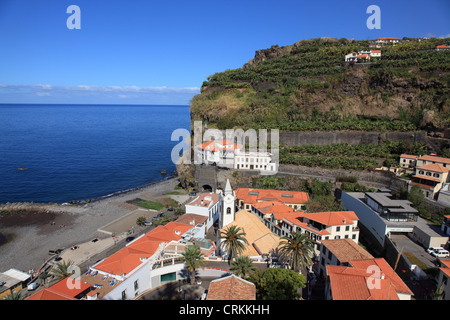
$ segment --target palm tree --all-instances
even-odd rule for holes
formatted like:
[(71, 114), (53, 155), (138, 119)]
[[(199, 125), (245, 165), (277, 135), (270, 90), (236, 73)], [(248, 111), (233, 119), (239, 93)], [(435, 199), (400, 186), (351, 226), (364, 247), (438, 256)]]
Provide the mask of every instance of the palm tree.
[(312, 261), (311, 257), (314, 253), (313, 242), (306, 233), (301, 234), (300, 232), (293, 232), (290, 236), (286, 236), (282, 237), (278, 247), (282, 255), (286, 260), (290, 266), (292, 270), (297, 271), (308, 268), (312, 265)]
[(191, 285), (193, 285), (195, 281), (195, 275), (196, 269), (202, 266), (205, 262), (203, 254), (202, 254), (199, 246), (197, 245), (189, 245), (191, 246), (187, 246), (184, 253), (182, 253), (182, 258), (186, 266), (186, 268), (190, 273), (190, 281)]
[(146, 220), (146, 218), (141, 216), (142, 217), (138, 217), (136, 221), (136, 224), (140, 226), (142, 226)]
[(221, 233), (221, 237), (224, 239), (220, 245), (222, 249), (228, 250), (228, 264), (231, 265), (231, 260), (234, 255), (240, 255), (245, 249), (245, 244), (249, 244), (245, 237), (246, 235), (243, 229), (234, 225), (231, 225)]
[(12, 292), (8, 295), (3, 298), (3, 300), (24, 300), (25, 296), (22, 295), (20, 291), (14, 291), (16, 292)]
[(51, 276), (46, 272), (42, 272), (44, 273), (40, 273), (38, 276), (38, 277), (42, 282), (42, 284), (45, 288), (46, 280), (47, 278)]
[(66, 261), (59, 262), (57, 263), (55, 268), (49, 273), (54, 276), (59, 280), (62, 280), (74, 274), (74, 270), (72, 271), (73, 266), (73, 262), (69, 260), (70, 261), (64, 262)]
[(234, 272), (236, 275), (241, 276), (244, 278), (249, 274), (257, 269), (254, 265), (252, 260), (247, 256), (238, 256), (232, 263), (230, 270)]

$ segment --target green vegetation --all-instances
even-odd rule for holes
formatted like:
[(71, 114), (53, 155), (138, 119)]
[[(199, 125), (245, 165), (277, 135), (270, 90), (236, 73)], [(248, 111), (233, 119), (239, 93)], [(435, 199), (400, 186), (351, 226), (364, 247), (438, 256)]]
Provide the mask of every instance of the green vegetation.
[(133, 203), (143, 208), (148, 209), (154, 210), (158, 211), (164, 208), (164, 206), (162, 203), (153, 201), (142, 200), (138, 200)]
[(305, 276), (289, 269), (273, 268), (269, 268), (264, 271), (260, 270), (253, 272), (248, 280), (255, 284), (257, 297), (258, 300), (296, 300), (301, 298), (301, 288), (305, 288)]
[(228, 252), (228, 264), (230, 265), (233, 257), (241, 255), (245, 249), (245, 244), (249, 244), (246, 238), (245, 239), (246, 234), (244, 230), (234, 225), (232, 225), (227, 227), (224, 231), (221, 232), (221, 237), (225, 239), (220, 245), (223, 250)]
[(230, 270), (232, 271), (238, 276), (245, 278), (252, 272), (256, 271), (256, 268), (251, 258), (247, 256), (239, 256), (232, 262)]
[(146, 222), (146, 218), (141, 216), (142, 217), (138, 217), (136, 221), (136, 224), (140, 226), (141, 226)]
[(205, 263), (204, 257), (198, 245), (191, 245), (187, 246), (184, 253), (182, 253), (182, 258), (187, 270), (189, 271), (190, 275), (190, 282), (192, 286), (195, 282), (195, 275), (196, 269), (202, 267)]
[(294, 232), (287, 236), (283, 236), (278, 246), (279, 250), (284, 261), (286, 261), (292, 270), (297, 272), (301, 272), (302, 270), (306, 270), (311, 267), (313, 263), (311, 258), (314, 254), (314, 242), (310, 239), (309, 234), (297, 232)]
[[(443, 128), (450, 126), (449, 89), (450, 56), (447, 52), (434, 50), (437, 45), (448, 43), (448, 39), (433, 39), (418, 41), (414, 39), (394, 46), (386, 46), (382, 48), (382, 58), (362, 67), (349, 68), (344, 61), (345, 54), (369, 49), (367, 41), (357, 41), (345, 39), (312, 39), (301, 41), (293, 45), (280, 48), (276, 46), (266, 50), (259, 51), (252, 60), (241, 68), (216, 73), (208, 77), (202, 86), (202, 92), (191, 100), (192, 120), (199, 120), (208, 123), (209, 127), (217, 127), (221, 129), (239, 127), (244, 129), (277, 128), (287, 131), (362, 130), (367, 131), (411, 131), (431, 126)], [(433, 117), (428, 111), (436, 112)]]
[(406, 199), (412, 202), (413, 207), (417, 209), (420, 217), (428, 221), (431, 225), (441, 226), (444, 216), (450, 214), (450, 207), (443, 208), (437, 207), (433, 205), (426, 202), (423, 192), (419, 186), (415, 185), (408, 191), (403, 187), (399, 188), (395, 196), (398, 199)]
[(414, 144), (408, 141), (384, 141), (378, 145), (368, 144), (352, 145), (345, 143), (336, 143), (325, 145), (309, 145), (288, 147), (282, 146), (280, 152), (280, 164), (290, 164), (314, 167), (320, 167), (337, 169), (358, 170), (372, 169), (381, 165), (384, 158), (385, 164), (393, 164), (392, 158), (398, 159), (401, 153), (418, 154), (422, 154), (426, 153), (426, 145), (421, 143)]

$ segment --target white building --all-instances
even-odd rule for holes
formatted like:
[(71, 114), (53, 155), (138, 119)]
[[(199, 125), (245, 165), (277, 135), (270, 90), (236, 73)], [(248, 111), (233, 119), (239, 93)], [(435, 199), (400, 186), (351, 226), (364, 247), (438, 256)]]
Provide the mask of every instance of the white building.
[(363, 62), (370, 61), (372, 57), (373, 58), (381, 58), (381, 50), (372, 50), (368, 51), (361, 51), (357, 53), (355, 52), (350, 53), (345, 56), (345, 61), (348, 62), (352, 61), (356, 62), (363, 61)]
[(337, 211), (335, 212), (301, 213), (296, 216), (292, 215), (283, 217), (283, 221), (281, 225), (282, 235), (289, 234), (293, 232), (307, 233), (315, 244), (315, 250), (317, 255), (319, 253), (321, 241), (333, 239), (351, 239), (357, 244), (359, 240), (358, 216), (352, 211)]
[(360, 222), (372, 235), (378, 242), (381, 247), (384, 247), (385, 239), (393, 234), (405, 234), (422, 245), (425, 248), (445, 245), (449, 238), (440, 231), (434, 228), (423, 219), (419, 217), (417, 210), (411, 207), (411, 203), (406, 200), (394, 200), (389, 193), (381, 192), (369, 192), (365, 193), (353, 192), (342, 192), (341, 200), (345, 209), (354, 211), (358, 217)]
[(129, 243), (125, 247), (106, 258), (92, 265), (87, 273), (81, 275), (80, 281), (91, 285), (95, 289), (91, 294), (101, 300), (133, 300), (152, 289), (159, 287), (165, 282), (184, 279), (186, 275), (185, 266), (181, 255), (184, 251), (186, 246), (193, 244), (199, 245), (203, 256), (213, 255), (216, 248), (214, 242), (202, 238), (202, 229), (193, 226), (175, 222), (171, 222), (166, 225), (159, 226)]
[(262, 173), (276, 173), (278, 170), (278, 163), (275, 162), (271, 153), (267, 152), (244, 152), (240, 150), (235, 154), (234, 163), (234, 169), (243, 170), (258, 170)]
[(263, 174), (272, 174), (278, 172), (278, 164), (273, 155), (269, 152), (251, 151), (253, 150), (248, 151), (242, 150), (242, 145), (233, 143), (232, 141), (226, 140), (212, 140), (197, 146), (197, 151), (201, 158), (201, 163), (215, 165), (222, 167), (232, 168), (240, 170), (259, 170)]
[(185, 213), (189, 214), (189, 213), (203, 216), (208, 217), (206, 225), (206, 231), (212, 227), (217, 220), (220, 226), (221, 222), (222, 214), (222, 193), (216, 193), (210, 192), (208, 193), (200, 193), (194, 200), (190, 202), (185, 205)]
[(235, 154), (243, 145), (233, 143), (232, 141), (226, 140), (220, 140), (216, 141), (212, 140), (197, 146), (198, 153), (201, 157), (202, 163), (209, 164), (218, 165), (224, 167), (234, 167), (234, 162)]

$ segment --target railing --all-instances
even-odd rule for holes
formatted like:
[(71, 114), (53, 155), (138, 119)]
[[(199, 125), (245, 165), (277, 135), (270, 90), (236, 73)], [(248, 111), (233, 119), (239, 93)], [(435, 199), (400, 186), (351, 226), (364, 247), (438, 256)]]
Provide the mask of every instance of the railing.
[(184, 259), (180, 256), (181, 257), (176, 257), (164, 259), (157, 261), (153, 264), (152, 269), (153, 270), (164, 267), (170, 265), (172, 265), (184, 263)]

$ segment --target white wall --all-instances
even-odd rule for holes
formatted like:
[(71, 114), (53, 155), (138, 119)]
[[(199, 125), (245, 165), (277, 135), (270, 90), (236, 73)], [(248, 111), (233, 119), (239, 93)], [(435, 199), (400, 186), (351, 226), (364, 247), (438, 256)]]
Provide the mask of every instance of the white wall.
[(384, 241), (387, 231), (386, 225), (382, 219), (369, 207), (364, 203), (352, 197), (345, 192), (342, 192), (341, 200), (345, 210), (354, 211), (360, 220), (359, 219), (359, 223), (362, 223), (373, 235), (377, 239), (381, 246), (384, 246)]

